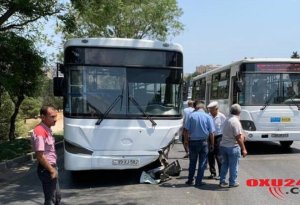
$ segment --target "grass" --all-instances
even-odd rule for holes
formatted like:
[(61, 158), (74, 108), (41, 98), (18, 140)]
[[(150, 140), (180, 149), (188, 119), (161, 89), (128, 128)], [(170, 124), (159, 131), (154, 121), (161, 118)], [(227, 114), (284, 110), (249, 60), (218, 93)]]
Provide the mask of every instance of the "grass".
[[(20, 156), (23, 156), (28, 153), (32, 152), (32, 150), (30, 138), (19, 138), (21, 139), (16, 139), (12, 142), (7, 141), (0, 144), (0, 162), (7, 160), (13, 159)], [(63, 134), (61, 133), (57, 133), (53, 135), (55, 138), (56, 142), (62, 141), (63, 139)]]

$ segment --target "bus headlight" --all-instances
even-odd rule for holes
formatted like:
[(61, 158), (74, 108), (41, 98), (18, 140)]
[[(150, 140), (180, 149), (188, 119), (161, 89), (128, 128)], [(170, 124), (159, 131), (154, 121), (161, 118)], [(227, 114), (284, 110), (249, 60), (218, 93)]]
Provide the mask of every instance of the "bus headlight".
[(75, 154), (81, 154), (92, 155), (93, 153), (92, 151), (79, 146), (80, 145), (75, 145), (70, 143), (65, 140), (64, 142), (65, 150), (70, 153)]
[(243, 129), (246, 130), (252, 131), (256, 131), (256, 128), (253, 122), (253, 121), (246, 120), (242, 120), (240, 121)]

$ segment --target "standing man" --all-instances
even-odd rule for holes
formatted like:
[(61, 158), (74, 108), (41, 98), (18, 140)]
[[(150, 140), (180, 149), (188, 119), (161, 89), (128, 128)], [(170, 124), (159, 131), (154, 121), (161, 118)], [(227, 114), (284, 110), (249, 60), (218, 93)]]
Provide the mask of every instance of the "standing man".
[(55, 140), (53, 136), (52, 137), (52, 132), (50, 128), (55, 125), (57, 118), (57, 112), (55, 108), (51, 106), (43, 106), (40, 110), (41, 123), (36, 126), (33, 131), (32, 138), (32, 142), (33, 150), (35, 151), (36, 157), (38, 163), (37, 168), (37, 173), (40, 180), (42, 184), (44, 195), (45, 200), (43, 205), (60, 205), (61, 196), (58, 179), (57, 162), (57, 157), (55, 149)]
[(189, 153), (188, 150), (188, 141), (189, 140), (185, 139), (186, 134), (184, 133), (188, 131), (186, 129), (185, 127), (188, 116), (189, 118), (190, 112), (191, 114), (194, 110), (193, 103), (193, 101), (189, 100), (187, 104), (189, 106), (185, 108), (184, 107), (183, 114), (183, 126), (182, 141), (184, 149), (186, 153), (184, 157), (184, 158), (188, 158)]
[(210, 145), (211, 145), (210, 149), (214, 149), (213, 148), (214, 143), (213, 134), (215, 130), (212, 118), (204, 111), (205, 107), (204, 103), (200, 101), (195, 101), (194, 104), (195, 111), (190, 114), (187, 120), (186, 125), (187, 132), (185, 138), (189, 139), (189, 170), (188, 179), (186, 182), (187, 185), (193, 185), (194, 177), (197, 161), (199, 159), (198, 169), (195, 186), (201, 186), (206, 183), (202, 182), (203, 177), (207, 162), (208, 146), (208, 138), (211, 140)]
[[(223, 113), (219, 112), (219, 106), (217, 101), (213, 101), (207, 106), (211, 116), (212, 116), (214, 122), (215, 128), (216, 129), (214, 135), (214, 149), (208, 153), (208, 158), (209, 168), (211, 175), (208, 177), (211, 179), (216, 178), (214, 179), (219, 180), (221, 165), (220, 156), (220, 144), (222, 137), (222, 133), (223, 125), (226, 119), (225, 115)], [(217, 161), (218, 171), (218, 176), (217, 174), (215, 166), (215, 161)]]
[(221, 139), (220, 148), (222, 163), (220, 175), (220, 182), (219, 187), (227, 187), (228, 183), (225, 180), (229, 168), (229, 187), (238, 187), (239, 183), (237, 182), (237, 178), (239, 166), (239, 160), (242, 152), (243, 157), (247, 156), (247, 151), (244, 144), (244, 137), (242, 133), (242, 127), (239, 118), (241, 112), (241, 108), (239, 104), (234, 104), (231, 106), (230, 113), (231, 114), (224, 123), (222, 141)]

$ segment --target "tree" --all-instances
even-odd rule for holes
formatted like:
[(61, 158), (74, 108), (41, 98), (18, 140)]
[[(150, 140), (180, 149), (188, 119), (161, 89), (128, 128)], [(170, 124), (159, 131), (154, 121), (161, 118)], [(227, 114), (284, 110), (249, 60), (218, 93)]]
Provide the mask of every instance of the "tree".
[(2, 94), (0, 97), (0, 135), (0, 142), (2, 141), (6, 141), (8, 137), (8, 128), (10, 124), (10, 117), (13, 112), (13, 104), (11, 101), (7, 92), (2, 92)]
[(299, 59), (300, 57), (298, 53), (297, 52), (293, 52), (292, 56), (290, 57), (292, 58)]
[(42, 18), (46, 17), (51, 16), (60, 12), (64, 5), (57, 3), (57, 0), (0, 0), (0, 32), (13, 30), (23, 30), (28, 25), (33, 23)]
[(23, 102), (21, 105), (20, 109), (22, 114), (22, 117), (24, 120), (26, 124), (26, 119), (35, 118), (38, 116), (39, 116), (40, 107), (42, 106), (42, 102), (39, 98), (27, 97)]
[[(4, 124), (0, 125), (0, 134), (7, 131), (3, 129), (9, 127), (9, 139), (13, 141), (15, 129), (15, 123), (20, 105), (27, 95), (32, 96), (36, 89), (37, 82), (43, 78), (43, 74), (41, 67), (45, 60), (41, 57), (41, 54), (36, 51), (31, 41), (16, 35), (17, 34), (21, 35), (36, 42), (37, 40), (48, 41), (45, 35), (41, 34), (42, 26), (42, 20), (47, 20), (49, 17), (57, 14), (64, 9), (64, 5), (59, 3), (58, 0), (0, 0), (0, 48), (1, 52), (0, 59), (0, 89), (1, 111), (6, 109), (5, 116), (1, 114), (1, 120)], [(6, 108), (13, 108), (12, 112)], [(13, 113), (9, 119), (7, 115)], [(10, 100), (6, 99), (9, 95)], [(8, 122), (8, 126), (4, 125)], [(1, 100), (5, 98), (5, 101)]]
[(14, 33), (10, 32), (4, 32), (0, 37), (0, 48), (1, 52), (0, 59), (0, 86), (3, 87), (10, 97), (10, 98), (14, 105), (14, 109), (13, 113), (10, 118), (9, 137), (10, 141), (14, 140), (15, 136), (15, 123), (21, 104), (26, 96), (32, 96), (36, 95), (39, 87), (43, 80), (43, 74), (42, 67), (45, 61), (40, 55), (34, 46), (32, 41), (19, 36)]
[(152, 39), (165, 40), (169, 35), (174, 36), (180, 33), (183, 29), (183, 25), (177, 19), (183, 14), (182, 10), (178, 8), (176, 0), (154, 0), (150, 1), (142, 0), (133, 0), (129, 1), (125, 0), (71, 0), (72, 6), (69, 7), (68, 11), (65, 15), (60, 17), (63, 23), (61, 28), (66, 37), (66, 38), (75, 37), (110, 37), (131, 38), (140, 39), (145, 38)]
[(55, 107), (56, 109), (61, 110), (63, 109), (63, 99), (62, 97), (58, 97), (54, 96), (53, 85), (53, 79), (46, 79), (44, 82), (42, 90), (41, 96), (43, 99), (42, 103), (45, 105), (51, 105)]

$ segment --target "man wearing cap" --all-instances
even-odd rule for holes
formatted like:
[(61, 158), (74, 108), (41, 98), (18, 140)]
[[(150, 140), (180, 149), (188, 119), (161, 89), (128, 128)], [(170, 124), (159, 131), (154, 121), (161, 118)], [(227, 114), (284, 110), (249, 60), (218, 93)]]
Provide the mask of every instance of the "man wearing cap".
[(194, 185), (194, 176), (196, 168), (197, 160), (198, 162), (198, 168), (195, 186), (197, 187), (206, 184), (202, 181), (203, 177), (205, 168), (207, 163), (208, 145), (208, 137), (211, 142), (211, 146), (210, 148), (211, 150), (214, 143), (213, 134), (215, 131), (214, 124), (212, 118), (204, 111), (205, 107), (204, 103), (200, 101), (195, 101), (194, 104), (195, 111), (190, 114), (186, 122), (185, 127), (187, 131), (185, 134), (188, 139), (189, 147), (189, 170), (188, 179), (186, 182), (187, 185)]
[[(213, 101), (207, 106), (211, 116), (213, 119), (215, 127), (214, 138), (214, 149), (212, 150), (208, 153), (208, 157), (209, 169), (211, 174), (208, 178), (213, 179), (214, 178), (218, 180), (220, 175), (221, 166), (220, 155), (220, 144), (222, 137), (222, 131), (223, 125), (226, 119), (225, 115), (219, 111), (219, 106), (217, 101)], [(215, 166), (215, 161), (217, 161), (218, 171), (218, 176), (217, 174)]]

